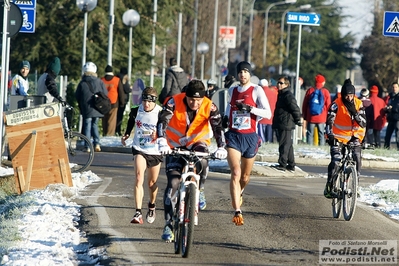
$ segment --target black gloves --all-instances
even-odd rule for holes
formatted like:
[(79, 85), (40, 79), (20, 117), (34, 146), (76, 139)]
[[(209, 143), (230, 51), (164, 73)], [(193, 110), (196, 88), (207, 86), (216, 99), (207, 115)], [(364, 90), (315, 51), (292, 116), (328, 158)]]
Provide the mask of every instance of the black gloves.
[(300, 127), (304, 126), (302, 125), (304, 124), (300, 121), (295, 122), (296, 125)]
[(224, 116), (222, 120), (222, 127), (224, 128), (228, 128), (228, 124), (229, 120), (228, 116)]
[(236, 107), (241, 111), (245, 111), (250, 112), (252, 108), (253, 107), (244, 103), (236, 103)]
[(355, 116), (357, 113), (357, 111), (355, 107), (354, 103), (346, 101), (344, 101), (344, 104), (348, 110), (351, 115), (351, 116)]
[(330, 146), (333, 146), (335, 143), (335, 139), (333, 134), (331, 134), (326, 137), (328, 137), (327, 141)]
[(61, 104), (64, 108), (67, 104), (68, 103), (64, 100), (63, 99), (60, 95), (57, 99)]

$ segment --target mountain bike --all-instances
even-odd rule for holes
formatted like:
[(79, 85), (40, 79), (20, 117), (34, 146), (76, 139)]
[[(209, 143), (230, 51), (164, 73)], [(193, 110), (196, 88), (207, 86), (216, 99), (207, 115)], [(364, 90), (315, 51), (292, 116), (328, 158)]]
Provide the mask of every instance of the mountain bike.
[(84, 135), (78, 132), (72, 130), (72, 121), (74, 112), (74, 108), (67, 103), (64, 107), (62, 123), (67, 152), (71, 169), (71, 172), (81, 172), (87, 169), (91, 164), (94, 158), (94, 148), (91, 140)]
[(343, 145), (344, 153), (338, 167), (333, 171), (333, 182), (332, 193), (333, 197), (332, 202), (332, 210), (334, 218), (340, 218), (341, 212), (341, 208), (345, 220), (349, 221), (353, 218), (355, 211), (357, 199), (358, 179), (358, 174), (356, 168), (356, 163), (353, 158), (354, 148), (356, 146), (350, 143)]
[(183, 158), (186, 163), (183, 169), (178, 190), (176, 191), (171, 200), (176, 202), (173, 217), (173, 229), (175, 237), (174, 244), (175, 254), (179, 254), (181, 251), (182, 257), (187, 258), (193, 243), (194, 233), (194, 225), (198, 225), (199, 199), (199, 188), (200, 174), (203, 169), (197, 169), (197, 163), (204, 159), (215, 159), (214, 155), (207, 152), (200, 152), (176, 149), (174, 149), (170, 155)]

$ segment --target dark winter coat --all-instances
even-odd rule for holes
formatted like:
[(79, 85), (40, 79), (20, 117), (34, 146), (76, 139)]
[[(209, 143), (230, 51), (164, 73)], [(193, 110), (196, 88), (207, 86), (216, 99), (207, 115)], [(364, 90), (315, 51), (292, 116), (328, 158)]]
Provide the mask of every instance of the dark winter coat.
[(291, 130), (295, 129), (295, 125), (300, 122), (301, 118), (301, 112), (296, 100), (289, 87), (279, 91), (278, 94), (276, 105), (273, 118), (272, 127), (273, 129), (282, 130)]
[(397, 94), (390, 93), (389, 95), (388, 106), (392, 106), (392, 108), (387, 110), (388, 111), (387, 116), (387, 118), (388, 122), (392, 122), (399, 121), (399, 93)]
[(79, 106), (80, 112), (84, 119), (87, 118), (100, 117), (104, 116), (94, 108), (92, 97), (93, 95), (88, 84), (88, 81), (92, 86), (94, 93), (102, 91), (104, 94), (108, 95), (108, 92), (103, 82), (97, 77), (89, 74), (85, 74), (82, 78), (81, 82), (79, 83), (75, 93), (76, 98)]
[(166, 99), (174, 95), (181, 93), (184, 86), (186, 86), (188, 83), (187, 75), (181, 67), (176, 66), (172, 66), (168, 71), (166, 74), (165, 79), (165, 84), (159, 96), (159, 101), (162, 105)]

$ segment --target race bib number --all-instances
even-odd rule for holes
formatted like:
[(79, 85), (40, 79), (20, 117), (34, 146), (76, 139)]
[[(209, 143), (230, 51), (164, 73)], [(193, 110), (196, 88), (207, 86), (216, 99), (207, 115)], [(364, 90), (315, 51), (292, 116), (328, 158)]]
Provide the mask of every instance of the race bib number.
[(154, 148), (156, 143), (155, 139), (154, 141), (151, 135), (153, 133), (150, 131), (142, 131), (139, 138), (139, 144), (141, 148), (146, 149)]
[(232, 128), (239, 130), (243, 130), (250, 129), (251, 127), (251, 120), (250, 113), (245, 111), (233, 111), (232, 116), (233, 114), (233, 123)]

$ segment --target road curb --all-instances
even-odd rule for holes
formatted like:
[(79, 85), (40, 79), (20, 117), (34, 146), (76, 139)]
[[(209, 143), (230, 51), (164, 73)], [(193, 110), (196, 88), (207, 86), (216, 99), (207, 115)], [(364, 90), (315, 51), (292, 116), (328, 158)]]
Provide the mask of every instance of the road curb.
[[(399, 162), (390, 162), (378, 160), (370, 160), (362, 159), (362, 168), (381, 169), (399, 169)], [(323, 166), (327, 167), (330, 162), (330, 159), (322, 158), (315, 158), (295, 157), (295, 163), (301, 165), (306, 165)], [(127, 153), (132, 153), (131, 147), (112, 147), (102, 146), (101, 148), (103, 152)], [(278, 156), (273, 156), (259, 155), (259, 153), (256, 157), (256, 161), (261, 162), (266, 162), (274, 164), (278, 162)]]

